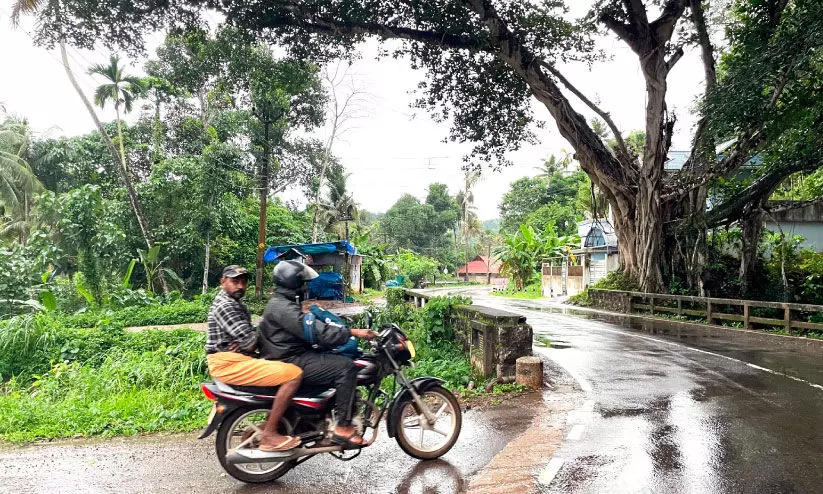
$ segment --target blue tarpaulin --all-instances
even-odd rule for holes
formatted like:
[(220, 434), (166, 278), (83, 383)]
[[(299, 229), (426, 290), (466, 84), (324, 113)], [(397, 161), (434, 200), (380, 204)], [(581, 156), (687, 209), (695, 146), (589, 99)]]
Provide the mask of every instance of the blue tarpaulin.
[(313, 299), (322, 299), (343, 300), (343, 278), (341, 274), (330, 271), (319, 273), (318, 277), (308, 282), (308, 298)]
[(335, 242), (300, 244), (294, 244), (268, 247), (264, 255), (264, 261), (269, 262), (276, 261), (278, 256), (293, 249), (304, 255), (312, 255), (332, 253), (338, 252), (353, 255), (357, 254), (356, 248), (347, 241), (339, 241)]

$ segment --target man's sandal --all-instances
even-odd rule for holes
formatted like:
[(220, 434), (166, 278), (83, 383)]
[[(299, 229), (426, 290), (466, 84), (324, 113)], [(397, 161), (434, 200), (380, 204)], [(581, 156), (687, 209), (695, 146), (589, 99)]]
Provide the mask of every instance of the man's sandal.
[[(336, 444), (341, 445), (347, 448), (355, 448), (362, 447), (364, 441), (362, 437), (357, 432), (353, 432), (348, 435), (342, 435), (334, 433), (330, 440)], [(354, 440), (359, 438), (359, 441)]]
[(258, 450), (265, 452), (283, 452), (291, 450), (300, 445), (301, 441), (299, 437), (286, 436), (285, 435), (286, 439), (277, 445), (273, 446), (262, 444), (259, 445)]

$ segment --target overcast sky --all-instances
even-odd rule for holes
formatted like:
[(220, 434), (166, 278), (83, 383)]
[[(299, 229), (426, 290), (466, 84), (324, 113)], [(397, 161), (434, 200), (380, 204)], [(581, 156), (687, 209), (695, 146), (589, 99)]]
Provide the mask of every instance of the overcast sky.
[[(410, 108), (417, 83), (424, 78), (424, 73), (412, 70), (406, 61), (389, 58), (375, 60), (377, 42), (370, 42), (362, 47), (362, 58), (349, 69), (355, 84), (368, 92), (367, 117), (355, 120), (333, 150), (351, 174), (349, 183), (357, 203), (371, 211), (385, 211), (405, 192), (424, 199), (428, 183), (444, 182), (454, 194), (462, 185), (462, 157), (472, 146), (441, 142), (448, 134), (448, 125), (435, 123), (426, 114)], [(93, 129), (93, 123), (66, 77), (57, 52), (35, 47), (27, 34), (33, 28), (29, 18), (13, 31), (8, 20), (9, 8), (0, 3), (0, 67), (5, 68), (0, 80), (0, 101), (10, 113), (25, 117), (40, 136), (81, 135)], [(600, 101), (602, 108), (611, 113), (617, 125), (626, 132), (644, 127), (645, 91), (636, 56), (619, 40), (610, 38), (601, 41), (601, 46), (613, 57), (610, 61), (597, 64), (590, 70), (582, 64), (562, 68), (567, 77), (591, 99)], [(523, 148), (510, 156), (515, 165), (500, 172), (485, 171), (474, 191), (480, 219), (496, 218), (499, 201), (513, 180), (536, 174), (535, 168), (550, 155), (571, 147), (559, 134), (547, 111), (535, 99), (534, 106), (537, 116), (546, 122), (545, 128), (538, 131), (539, 144)], [(688, 149), (694, 121), (691, 111), (695, 97), (702, 92), (702, 71), (698, 52), (692, 49), (675, 67), (669, 77), (668, 105), (679, 116), (672, 149)], [(110, 53), (104, 51), (89, 52), (71, 49), (71, 62), (88, 96), (99, 82), (84, 73), (90, 64), (106, 62)], [(141, 73), (142, 59), (128, 70), (135, 75)], [(114, 120), (114, 110), (101, 111), (102, 118)], [(320, 129), (315, 136), (322, 139), (326, 137), (326, 129)], [(582, 113), (589, 115), (582, 103), (575, 106)], [(291, 193), (286, 199), (304, 200)]]

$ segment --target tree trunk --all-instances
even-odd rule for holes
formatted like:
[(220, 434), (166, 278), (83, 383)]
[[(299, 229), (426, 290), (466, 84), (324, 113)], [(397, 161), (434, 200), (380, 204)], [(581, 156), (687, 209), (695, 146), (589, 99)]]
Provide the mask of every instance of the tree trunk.
[(202, 285), (202, 289), (201, 293), (204, 294), (208, 291), (208, 285), (210, 253), (210, 232), (207, 232), (205, 239), (205, 247), (203, 275)]
[[(114, 144), (106, 133), (104, 128), (97, 115), (91, 103), (83, 92), (74, 76), (69, 65), (65, 44), (61, 42), (60, 47), (61, 56), (65, 71), (73, 87), (81, 99), (111, 154), (114, 159), (118, 164), (118, 169), (127, 191), (131, 205), (137, 219), (142, 234), (148, 248), (154, 248), (154, 240), (143, 212), (141, 204), (128, 174), (124, 161), (124, 156), (120, 154)], [(162, 271), (157, 275), (160, 277), (162, 286), (165, 294), (168, 294), (168, 287)], [(120, 124), (119, 115), (118, 117), (118, 125)], [(121, 147), (122, 145), (122, 135), (121, 137)]]
[(266, 241), (267, 200), (269, 185), (269, 156), (270, 152), (269, 133), (271, 122), (265, 120), (264, 125), (264, 146), (261, 169), (260, 189), (260, 208), (257, 251), (256, 278), (255, 294), (260, 299), (263, 295), (263, 277), (264, 263), (263, 258)]
[(318, 225), (318, 213), (320, 194), (323, 181), (327, 168), (328, 163), (329, 149), (324, 154), (321, 170), (318, 180), (318, 186), (315, 194), (312, 221), (312, 243), (317, 243)]
[(746, 299), (749, 295), (749, 291), (752, 285), (752, 269), (756, 261), (760, 235), (763, 227), (763, 222), (764, 214), (761, 209), (757, 209), (750, 212), (742, 218), (740, 222), (741, 228), (741, 258), (739, 272), (739, 279), (741, 286), (741, 296)]
[(465, 261), (466, 270), (465, 271), (465, 281), (468, 282), (469, 280), (469, 266), (468, 268), (469, 260), (469, 245), (468, 236), (466, 239)]

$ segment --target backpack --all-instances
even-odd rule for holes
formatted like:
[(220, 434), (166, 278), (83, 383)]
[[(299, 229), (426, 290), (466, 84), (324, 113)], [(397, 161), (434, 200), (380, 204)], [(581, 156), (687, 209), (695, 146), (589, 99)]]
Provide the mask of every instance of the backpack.
[(312, 305), (303, 317), (304, 338), (315, 348), (345, 356), (349, 358), (355, 358), (359, 356), (360, 352), (357, 343), (357, 339), (352, 336), (343, 344), (333, 349), (327, 349), (322, 347), (317, 340), (316, 336), (318, 332), (324, 332), (330, 329), (348, 328), (346, 321), (331, 312), (322, 309), (316, 305)]

